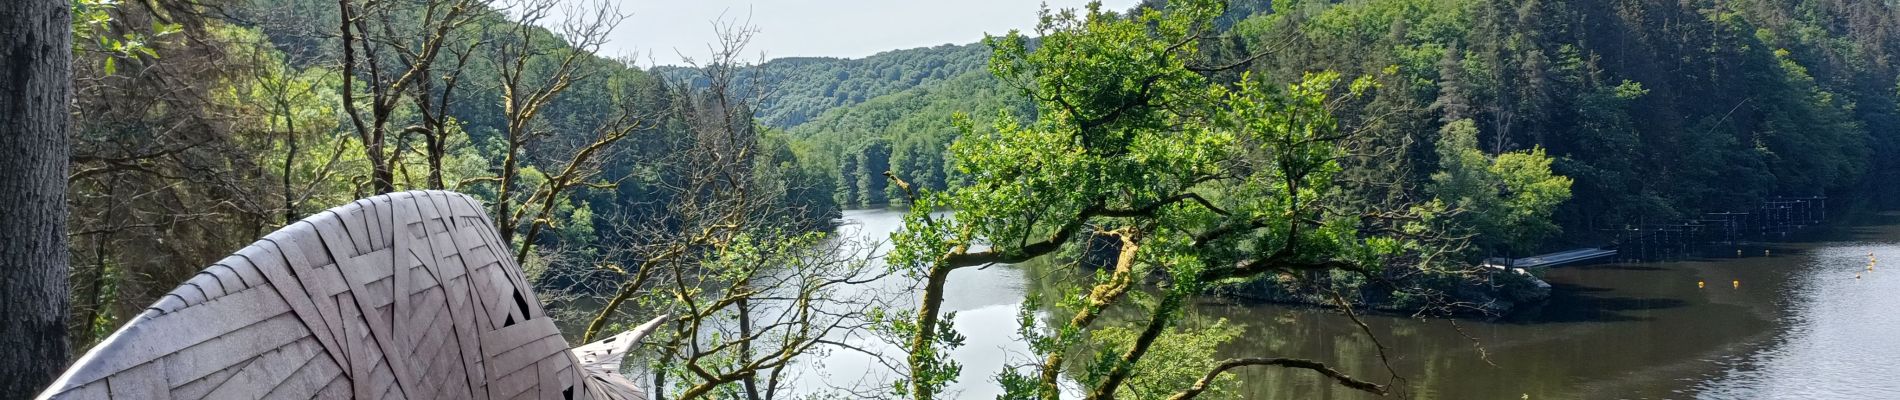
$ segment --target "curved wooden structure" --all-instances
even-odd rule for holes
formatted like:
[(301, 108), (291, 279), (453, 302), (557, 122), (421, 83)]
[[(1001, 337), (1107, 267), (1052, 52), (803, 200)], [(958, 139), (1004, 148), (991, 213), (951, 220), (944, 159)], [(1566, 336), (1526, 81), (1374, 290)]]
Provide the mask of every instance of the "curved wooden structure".
[(373, 197), (322, 212), (277, 231), (208, 268), (171, 292), (83, 356), (41, 396), (62, 399), (268, 398), (641, 399), (631, 382), (616, 373), (620, 358), (640, 335), (623, 334), (584, 348), (587, 365), (573, 352), (541, 305), (477, 201), (463, 194), (439, 191), (414, 191)]

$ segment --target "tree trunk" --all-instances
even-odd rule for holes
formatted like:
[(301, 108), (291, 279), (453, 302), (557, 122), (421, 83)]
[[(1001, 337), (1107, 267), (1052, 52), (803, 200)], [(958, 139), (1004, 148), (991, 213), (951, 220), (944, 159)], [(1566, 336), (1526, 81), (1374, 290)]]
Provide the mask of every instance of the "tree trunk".
[(510, 209), (510, 204), (512, 200), (511, 186), (513, 182), (516, 168), (516, 154), (519, 150), (518, 133), (511, 132), (509, 137), (510, 143), (508, 149), (508, 153), (504, 155), (503, 165), (499, 175), (498, 193), (495, 203), (495, 218), (500, 239), (504, 243), (513, 243), (515, 228), (518, 222), (511, 218)]
[(429, 168), (429, 181), (430, 189), (437, 190), (446, 190), (442, 172), (442, 161), (445, 151), (443, 132), (443, 126), (432, 127), (432, 132), (425, 137), (426, 143)]
[[(748, 362), (753, 359), (753, 352), (751, 348), (753, 329), (749, 315), (751, 311), (746, 298), (740, 298), (736, 303), (741, 342), (739, 344), (739, 361)], [(762, 400), (759, 393), (756, 374), (750, 374), (742, 379), (742, 384), (747, 400)]]
[(387, 132), (383, 124), (383, 118), (380, 114), (375, 117), (377, 126), (372, 127), (372, 142), (367, 144), (369, 159), (371, 160), (372, 172), (373, 195), (387, 194), (395, 191), (393, 170), (393, 160), (397, 159), (400, 151), (386, 142)]
[(71, 59), (70, 3), (63, 0), (18, 0), (0, 8), (0, 58), (4, 71), (0, 73), (0, 172), (0, 238), (0, 350), (0, 398), (28, 398), (46, 387), (68, 363), (68, 253), (66, 231), (66, 188), (70, 151), (68, 143)]
[[(922, 301), (917, 312), (917, 331), (912, 337), (909, 359), (909, 364), (913, 375), (910, 380), (910, 394), (913, 400), (931, 400), (935, 398), (937, 388), (928, 384), (924, 378), (915, 375), (929, 364), (942, 362), (936, 358), (948, 356), (930, 349), (936, 345), (937, 335), (936, 331), (939, 320), (939, 310), (944, 299), (944, 292), (949, 274), (954, 268), (941, 265), (932, 265), (930, 273), (926, 276), (926, 285)], [(940, 377), (929, 377), (934, 380)]]

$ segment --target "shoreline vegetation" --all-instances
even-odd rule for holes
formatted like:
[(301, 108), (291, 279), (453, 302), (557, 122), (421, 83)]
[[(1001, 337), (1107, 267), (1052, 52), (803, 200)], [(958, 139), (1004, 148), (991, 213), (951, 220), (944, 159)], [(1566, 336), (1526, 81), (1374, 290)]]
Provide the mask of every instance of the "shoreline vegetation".
[[(263, 233), (339, 204), (397, 191), (428, 189), (466, 193), (484, 204), (505, 253), (551, 301), (586, 297), (584, 340), (664, 314), (673, 316), (631, 360), (655, 398), (773, 398), (799, 383), (783, 373), (816, 352), (862, 352), (892, 374), (839, 391), (867, 397), (937, 398), (965, 376), (951, 353), (967, 344), (944, 297), (956, 272), (1041, 259), (1073, 270), (1066, 285), (1024, 299), (1020, 338), (1032, 360), (983, 379), (1010, 397), (1226, 396), (1236, 367), (1293, 368), (1367, 394), (1387, 394), (1397, 372), (1343, 371), (1329, 360), (1212, 359), (1211, 348), (1232, 339), (1221, 327), (1186, 325), (1198, 295), (1430, 314), (1502, 314), (1550, 295), (1533, 277), (1480, 266), (1483, 259), (1605, 242), (1654, 221), (1699, 221), (1782, 197), (1880, 209), (1900, 203), (1900, 123), (1900, 6), (1872, 0), (1146, 0), (1127, 8), (1042, 9), (1033, 28), (986, 34), (979, 42), (890, 51), (859, 59), (750, 58), (762, 30), (734, 19), (714, 20), (710, 56), (682, 66), (650, 66), (598, 54), (636, 5), (613, 0), (231, 0), (130, 2), (70, 0), (70, 22), (45, 33), (73, 40), (50, 49), (72, 58), (45, 93), (71, 93), (64, 112), (44, 115), (44, 152), (71, 169), (39, 179), (66, 204), (46, 211), (65, 250), (44, 273), (67, 284), (44, 317), (50, 352), (78, 355), (172, 288)], [(882, 259), (832, 234), (845, 207), (899, 208), (905, 216)], [(859, 292), (898, 278), (917, 280), (895, 300)], [(875, 352), (837, 337), (870, 338), (887, 347)]]

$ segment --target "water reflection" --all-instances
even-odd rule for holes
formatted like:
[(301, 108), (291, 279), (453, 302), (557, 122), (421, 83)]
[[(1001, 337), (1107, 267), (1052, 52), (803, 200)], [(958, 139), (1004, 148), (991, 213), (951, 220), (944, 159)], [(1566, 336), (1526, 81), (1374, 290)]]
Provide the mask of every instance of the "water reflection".
[[(1900, 355), (1900, 318), (1889, 313), (1900, 308), (1900, 267), (1886, 275), (1865, 271), (1870, 257), (1900, 261), (1900, 229), (1891, 225), (1853, 229), (1831, 241), (1735, 249), (1746, 254), (1768, 254), (1772, 256), (1637, 264), (1611, 264), (1558, 268), (1545, 273), (1554, 287), (1552, 299), (1540, 307), (1492, 322), (1427, 320), (1388, 315), (1365, 316), (1364, 320), (1391, 352), (1398, 393), (1402, 397), (1468, 399), (1535, 398), (1900, 398)], [(1189, 323), (1224, 318), (1246, 327), (1243, 336), (1221, 349), (1222, 357), (1272, 356), (1320, 359), (1358, 376), (1383, 382), (1391, 380), (1372, 341), (1347, 318), (1331, 310), (1202, 299)], [(1255, 368), (1240, 371), (1240, 396), (1257, 399), (1354, 399), (1374, 396), (1340, 387), (1308, 371)], [(1036, 289), (1052, 290), (1055, 285), (1043, 280)]]
[[(1653, 398), (1900, 398), (1900, 328), (1900, 267), (1867, 271), (1869, 256), (1900, 262), (1900, 224), (1855, 229), (1835, 240), (1775, 247), (1734, 249), (1753, 256), (1769, 251), (1774, 256), (1554, 268), (1544, 275), (1554, 288), (1551, 300), (1539, 308), (1494, 321), (1419, 319), (1393, 315), (1364, 316), (1371, 330), (1390, 350), (1397, 394), (1403, 398), (1486, 399)], [(1032, 265), (964, 269), (953, 273), (945, 306), (957, 314), (956, 329), (969, 339), (951, 355), (965, 366), (958, 382), (949, 389), (959, 398), (995, 398), (994, 376), (1005, 363), (1027, 361), (1027, 350), (1017, 336), (1017, 311), (1026, 292), (1052, 293), (1083, 278), (1064, 268)], [(1243, 335), (1219, 349), (1222, 357), (1298, 357), (1324, 361), (1354, 376), (1378, 382), (1392, 381), (1374, 343), (1345, 316), (1327, 309), (1241, 303), (1200, 298), (1183, 324), (1208, 324), (1223, 318), (1244, 328)], [(1238, 369), (1239, 396), (1256, 399), (1359, 399), (1373, 396), (1334, 385), (1310, 371), (1269, 368)], [(889, 368), (862, 354), (831, 351), (798, 366), (800, 382), (818, 387), (848, 386), (869, 380), (874, 386), (891, 380)], [(901, 225), (901, 213), (878, 210), (846, 211), (843, 235), (884, 238)], [(899, 292), (895, 305), (915, 300), (916, 280), (898, 277), (864, 289)], [(900, 356), (893, 345), (866, 340), (859, 345)], [(1119, 315), (1102, 321), (1133, 321), (1138, 315)]]
[[(1372, 331), (1394, 351), (1401, 395), (1420, 398), (1751, 398), (1900, 398), (1900, 340), (1893, 337), (1900, 320), (1889, 312), (1900, 309), (1900, 275), (1854, 279), (1855, 271), (1864, 271), (1869, 254), (1900, 261), (1900, 231), (1887, 227), (1854, 235), (1864, 242), (1826, 242), (1774, 248), (1772, 257), (1557, 268), (1545, 276), (1555, 286), (1552, 300), (1541, 309), (1493, 322), (1430, 321), (1392, 316), (1367, 316)], [(1248, 334), (1225, 349), (1229, 356), (1260, 355), (1303, 357), (1324, 360), (1365, 377), (1386, 375), (1373, 344), (1344, 317), (1327, 310), (1266, 305), (1205, 304), (1198, 311), (1248, 323)], [(1337, 387), (1305, 371), (1254, 369), (1242, 378), (1246, 397), (1261, 399), (1353, 399), (1373, 396)]]
[[(957, 381), (947, 388), (951, 398), (990, 399), (1001, 393), (994, 380), (1004, 360), (1022, 359), (1028, 355), (1028, 348), (1016, 335), (1018, 324), (1016, 316), (1024, 298), (1026, 279), (1022, 269), (1007, 264), (983, 268), (968, 268), (952, 272), (946, 288), (944, 311), (956, 313), (955, 328), (967, 338), (963, 346), (952, 352), (952, 358), (964, 365)], [(832, 387), (842, 387), (864, 382), (888, 382), (897, 377), (873, 357), (859, 353), (833, 352), (821, 355), (800, 369), (809, 379), (802, 382)], [(886, 210), (846, 210), (838, 236), (860, 238), (871, 241), (876, 247), (874, 257), (880, 257), (889, 250), (888, 236), (902, 227), (902, 212)], [(878, 281), (862, 290), (893, 294), (893, 306), (914, 307), (921, 285), (919, 280), (899, 275)], [(856, 346), (888, 352), (887, 358), (902, 362), (901, 349), (887, 342), (870, 338), (851, 341)]]
[(1900, 341), (1893, 336), (1900, 324), (1893, 312), (1900, 309), (1900, 275), (1867, 267), (1869, 256), (1900, 261), (1900, 254), (1891, 243), (1842, 244), (1816, 249), (1794, 285), (1787, 325), (1773, 342), (1722, 372), (1717, 378), (1696, 386), (1706, 398), (1900, 398), (1900, 364)]

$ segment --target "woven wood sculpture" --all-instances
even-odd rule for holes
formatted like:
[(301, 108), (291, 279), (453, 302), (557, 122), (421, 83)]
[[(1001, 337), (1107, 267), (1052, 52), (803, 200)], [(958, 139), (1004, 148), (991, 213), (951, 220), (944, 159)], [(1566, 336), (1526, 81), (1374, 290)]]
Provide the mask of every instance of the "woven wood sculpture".
[(416, 191), (377, 196), (325, 211), (275, 232), (206, 269), (158, 301), (77, 361), (41, 396), (58, 399), (271, 398), (644, 399), (631, 382), (616, 373), (623, 353), (662, 320), (572, 351), (542, 307), (477, 201), (454, 192)]

